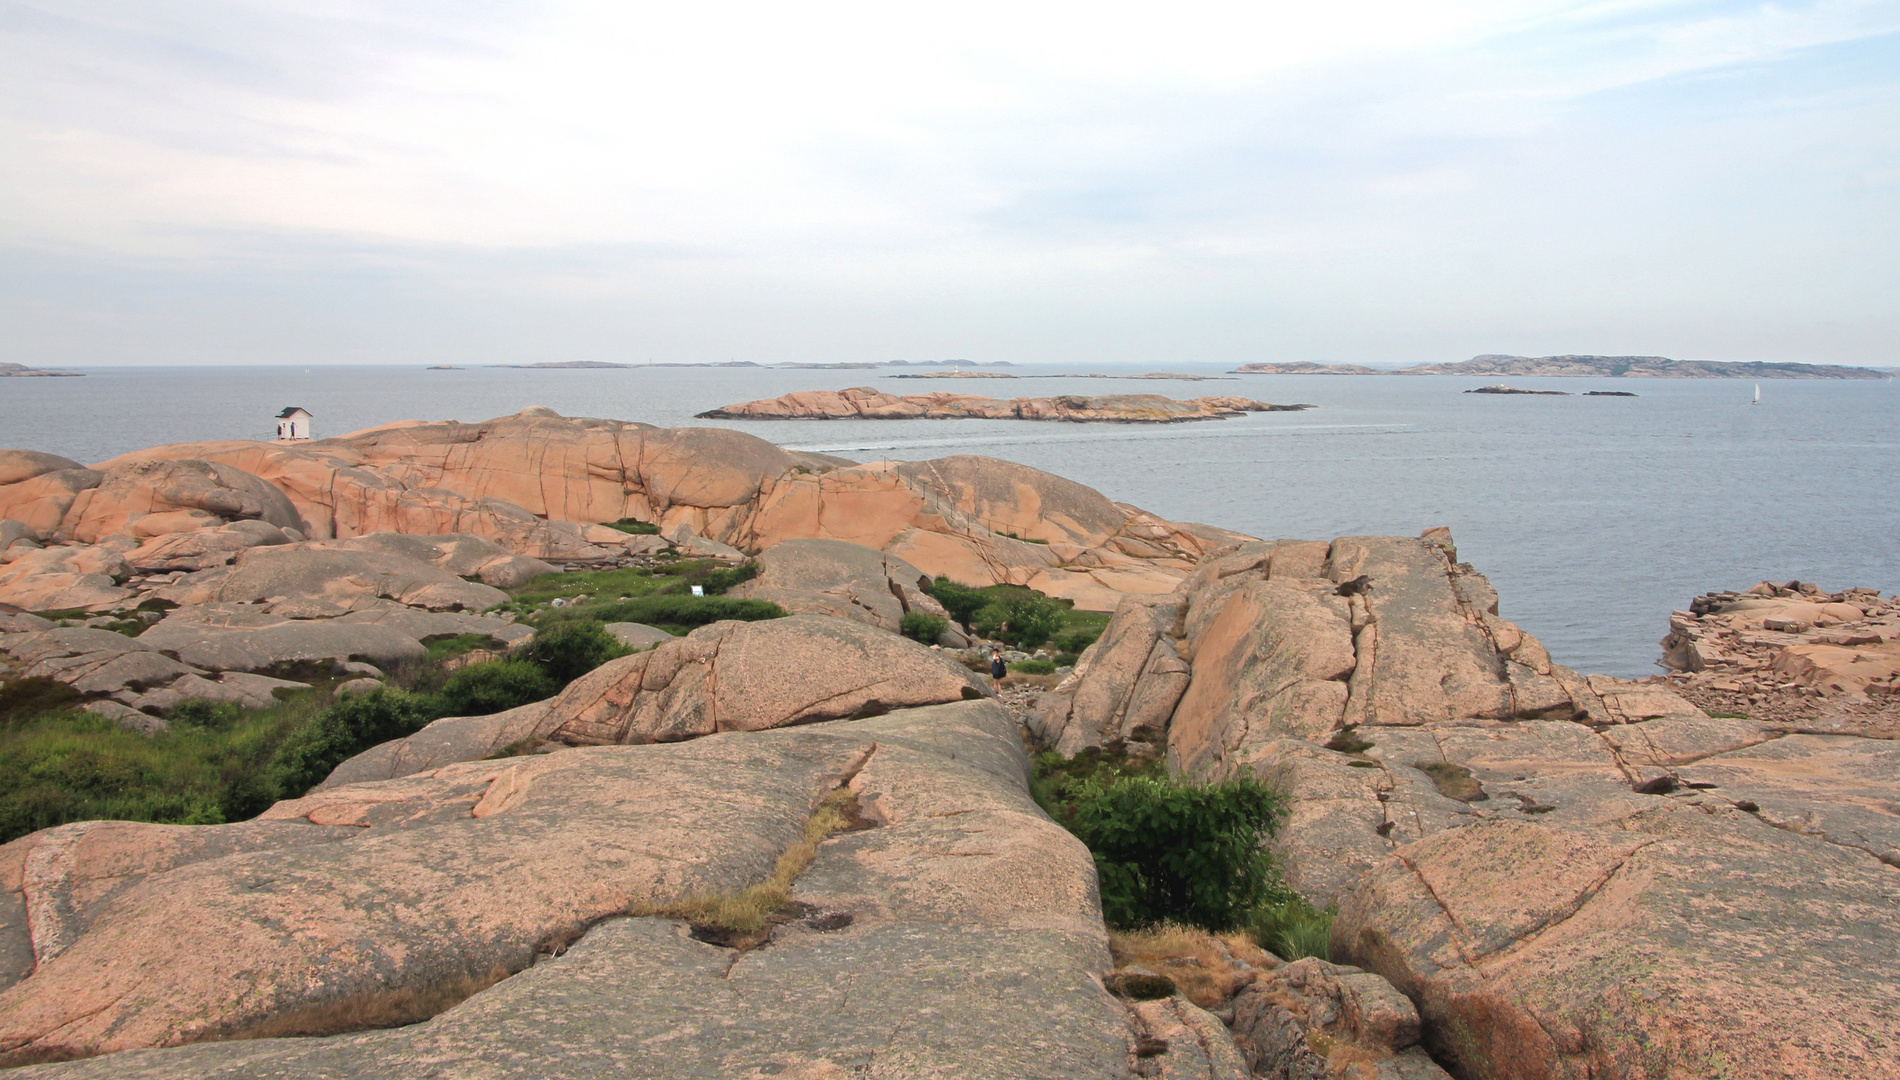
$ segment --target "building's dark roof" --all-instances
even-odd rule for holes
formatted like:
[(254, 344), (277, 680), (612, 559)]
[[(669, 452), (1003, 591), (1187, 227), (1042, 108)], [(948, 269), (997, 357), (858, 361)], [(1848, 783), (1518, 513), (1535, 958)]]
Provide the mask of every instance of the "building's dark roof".
[(300, 412), (313, 416), (308, 411), (299, 407), (291, 406), (283, 409), (277, 416), (277, 418), (289, 418), (293, 413)]

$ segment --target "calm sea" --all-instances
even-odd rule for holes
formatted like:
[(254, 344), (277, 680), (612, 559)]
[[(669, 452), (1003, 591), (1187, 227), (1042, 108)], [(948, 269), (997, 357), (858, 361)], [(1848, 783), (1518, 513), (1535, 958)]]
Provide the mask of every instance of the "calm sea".
[[(1219, 382), (1109, 380), (899, 381), (883, 370), (681, 369), (571, 370), (258, 367), (91, 369), (84, 379), (0, 379), (0, 446), (42, 450), (90, 462), (160, 443), (271, 436), (276, 411), (291, 404), (311, 410), (320, 437), (405, 418), (481, 420), (541, 404), (565, 413), (679, 426), (703, 409), (795, 390), (871, 385), (899, 393), (949, 389), (1009, 396), (1150, 391), (1176, 397), (1236, 393), (1271, 401), (1315, 403), (1313, 411), (1159, 427), (984, 421), (729, 422), (780, 444), (866, 460), (980, 453), (1047, 469), (1172, 519), (1203, 521), (1263, 537), (1327, 538), (1357, 534), (1415, 534), (1427, 526), (1450, 525), (1462, 556), (1490, 576), (1502, 595), (1502, 613), (1542, 638), (1556, 659), (1582, 670), (1627, 675), (1652, 673), (1669, 611), (1708, 589), (1745, 587), (1767, 577), (1900, 590), (1900, 381), (1764, 381), (1760, 405), (1751, 404), (1752, 383), (1726, 380), (1519, 379), (1517, 385), (1573, 392), (1571, 397), (1465, 395), (1490, 380), (1464, 377), (1246, 376)], [(1581, 397), (1590, 389), (1634, 390), (1636, 398)], [(1215, 374), (1221, 366), (1169, 364), (1166, 370)]]

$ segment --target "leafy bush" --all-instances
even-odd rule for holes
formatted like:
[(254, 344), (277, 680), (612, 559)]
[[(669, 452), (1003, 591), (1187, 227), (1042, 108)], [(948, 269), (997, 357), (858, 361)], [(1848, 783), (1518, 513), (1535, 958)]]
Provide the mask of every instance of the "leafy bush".
[(1069, 654), (1079, 654), (1099, 639), (1099, 631), (1078, 630), (1061, 635), (1055, 642), (1056, 646), (1061, 652)]
[(500, 712), (552, 696), (561, 688), (542, 666), (523, 659), (507, 659), (468, 665), (453, 673), (434, 697), (432, 712), (437, 715), (476, 716)]
[(175, 728), (197, 728), (216, 731), (227, 730), (236, 724), (243, 717), (243, 709), (232, 702), (217, 702), (204, 699), (192, 699), (181, 702), (172, 709), (168, 717), (169, 724)]
[(657, 535), (660, 531), (658, 524), (641, 521), (636, 519), (627, 518), (610, 523), (604, 523), (610, 528), (633, 535)]
[(1240, 924), (1254, 906), (1290, 900), (1261, 841), (1284, 819), (1283, 799), (1251, 776), (1200, 785), (1156, 777), (1157, 763), (1136, 766), (1101, 755), (1069, 762), (1049, 753), (1038, 758), (1037, 800), (1089, 847), (1095, 858), (1106, 922), (1115, 927), (1145, 926), (1169, 919), (1221, 932)]
[[(369, 747), (416, 732), (437, 716), (436, 701), (398, 689), (385, 687), (342, 699), (285, 738), (271, 758), (265, 775), (268, 788), (284, 797), (299, 797), (325, 778), (337, 764)], [(542, 679), (538, 668), (526, 665)]]
[(698, 582), (706, 595), (721, 595), (734, 586), (756, 578), (760, 569), (758, 564), (748, 562), (735, 567), (723, 567), (709, 572)]
[(927, 592), (944, 606), (950, 617), (963, 626), (967, 630), (976, 614), (989, 602), (989, 598), (982, 590), (957, 583), (944, 576), (937, 576), (928, 587)]
[(949, 625), (945, 618), (920, 611), (913, 611), (903, 614), (900, 624), (900, 631), (903, 635), (926, 645), (938, 643), (939, 638)]
[(675, 594), (654, 594), (623, 600), (589, 604), (578, 611), (559, 609), (536, 616), (536, 625), (544, 627), (563, 621), (583, 618), (609, 622), (638, 622), (670, 629), (689, 629), (727, 619), (754, 621), (783, 617), (789, 614), (777, 605), (766, 601), (720, 597), (697, 597)]
[(1079, 655), (1069, 652), (1059, 652), (1055, 657), (1053, 663), (1058, 667), (1074, 667), (1079, 661)]
[(1303, 897), (1293, 894), (1280, 902), (1264, 905), (1252, 912), (1247, 920), (1246, 931), (1257, 945), (1288, 961), (1309, 957), (1327, 959), (1330, 954), (1331, 930), (1335, 911), (1314, 909)]
[(425, 641), (426, 653), (423, 660), (427, 662), (439, 662), (478, 649), (495, 649), (498, 643), (487, 634), (477, 633), (462, 634), (434, 637)]
[(1013, 673), (1036, 675), (1045, 675), (1052, 674), (1056, 669), (1056, 664), (1050, 661), (1042, 660), (1027, 660), (1008, 664), (1008, 670)]
[(994, 599), (976, 614), (976, 631), (1026, 649), (1034, 649), (1050, 639), (1062, 626), (1064, 610), (1062, 605), (1045, 596), (1028, 591)]
[(539, 631), (522, 652), (522, 658), (540, 667), (554, 683), (557, 690), (610, 660), (626, 654), (630, 651), (599, 622), (588, 619), (576, 619), (555, 623)]

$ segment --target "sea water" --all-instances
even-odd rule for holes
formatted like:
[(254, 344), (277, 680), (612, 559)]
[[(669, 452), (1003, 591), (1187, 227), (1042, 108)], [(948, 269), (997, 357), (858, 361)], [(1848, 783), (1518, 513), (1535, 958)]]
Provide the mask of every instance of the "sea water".
[[(1315, 410), (1176, 425), (1093, 425), (987, 420), (721, 422), (789, 447), (832, 453), (862, 461), (981, 453), (1049, 470), (1171, 519), (1205, 522), (1257, 536), (1319, 539), (1362, 534), (1415, 535), (1427, 526), (1451, 526), (1461, 557), (1489, 576), (1502, 596), (1501, 612), (1543, 640), (1556, 660), (1582, 670), (1630, 676), (1653, 672), (1669, 612), (1706, 589), (1743, 588), (1765, 578), (1900, 590), (1900, 381), (1764, 381), (1761, 404), (1752, 404), (1752, 381), (1519, 378), (1510, 383), (1571, 396), (1500, 396), (1463, 393), (1495, 379), (1449, 376), (1239, 376), (1230, 381), (1100, 379), (896, 380), (896, 371), (729, 368), (564, 369), (335, 367), (85, 369), (85, 378), (0, 378), (0, 446), (47, 451), (90, 463), (165, 442), (272, 438), (275, 413), (293, 404), (311, 410), (319, 438), (403, 419), (482, 420), (541, 404), (562, 413), (683, 426), (702, 409), (799, 390), (869, 385), (898, 394), (945, 390), (1007, 397), (1146, 392), (1181, 398), (1220, 393), (1316, 405)], [(1221, 366), (1168, 364), (1167, 370), (1217, 375)], [(1589, 390), (1633, 391), (1637, 397), (1583, 397)], [(1017, 368), (1017, 375), (1060, 373), (1058, 368)]]

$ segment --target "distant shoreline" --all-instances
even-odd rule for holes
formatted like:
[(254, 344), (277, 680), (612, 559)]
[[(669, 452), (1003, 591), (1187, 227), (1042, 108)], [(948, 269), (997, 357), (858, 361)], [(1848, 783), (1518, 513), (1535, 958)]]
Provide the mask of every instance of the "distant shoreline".
[(1771, 362), (1686, 361), (1657, 356), (1609, 356), (1563, 355), (1536, 358), (1487, 353), (1462, 362), (1414, 365), (1392, 369), (1379, 369), (1358, 365), (1303, 362), (1243, 364), (1229, 374), (1453, 375), (1531, 377), (1692, 378), (1769, 379), (1884, 379), (1896, 377), (1896, 370), (1835, 365)]

